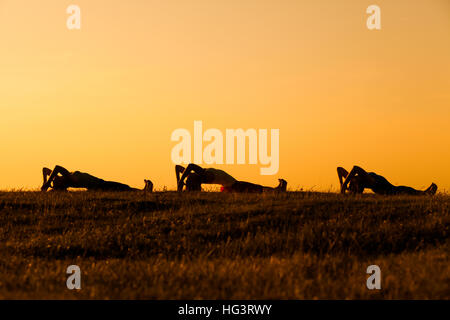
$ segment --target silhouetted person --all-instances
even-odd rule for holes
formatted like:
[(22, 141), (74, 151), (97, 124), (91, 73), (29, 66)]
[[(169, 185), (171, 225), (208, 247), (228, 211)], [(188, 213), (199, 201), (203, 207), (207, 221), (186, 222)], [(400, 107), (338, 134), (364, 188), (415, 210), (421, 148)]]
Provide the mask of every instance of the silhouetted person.
[(341, 188), (341, 193), (345, 193), (347, 189), (352, 193), (363, 193), (364, 189), (371, 189), (374, 193), (382, 195), (434, 195), (437, 190), (437, 184), (432, 183), (430, 187), (423, 191), (405, 186), (393, 186), (388, 180), (382, 176), (372, 172), (367, 172), (363, 169), (355, 165), (349, 174), (344, 168), (340, 167), (337, 168), (338, 175)]
[[(43, 168), (43, 178), (44, 182), (41, 188), (42, 191), (46, 191), (50, 188), (57, 190), (64, 191), (68, 188), (84, 188), (89, 190), (102, 191), (135, 191), (139, 190), (118, 182), (108, 181), (98, 178), (86, 173), (78, 172), (80, 171), (70, 172), (62, 166), (57, 166), (52, 170), (48, 168)], [(144, 191), (153, 192), (153, 183), (149, 180), (144, 180), (145, 184)]]
[(287, 183), (284, 179), (279, 179), (279, 185), (275, 188), (263, 186), (243, 181), (239, 181), (234, 178), (223, 170), (212, 168), (203, 168), (195, 164), (190, 164), (185, 168), (182, 166), (178, 165), (174, 168), (176, 169), (177, 187), (178, 191), (182, 191), (185, 184), (186, 186), (186, 191), (201, 191), (201, 184), (214, 184), (221, 185), (222, 187), (221, 191), (226, 192), (251, 192), (260, 193), (266, 191), (277, 191), (286, 192)]

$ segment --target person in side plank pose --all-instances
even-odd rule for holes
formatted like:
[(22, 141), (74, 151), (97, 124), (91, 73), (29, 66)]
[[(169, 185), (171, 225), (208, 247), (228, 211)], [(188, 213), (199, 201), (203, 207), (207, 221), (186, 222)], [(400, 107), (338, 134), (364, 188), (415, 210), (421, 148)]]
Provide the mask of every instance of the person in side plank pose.
[[(85, 188), (89, 190), (102, 191), (135, 191), (139, 190), (118, 182), (108, 181), (95, 177), (87, 173), (79, 172), (81, 171), (70, 172), (62, 166), (57, 165), (53, 170), (47, 168), (43, 168), (43, 184), (40, 191), (47, 191), (50, 187), (54, 190), (65, 191), (69, 188)], [(153, 183), (149, 180), (144, 180), (145, 184), (144, 191), (153, 192)]]
[(177, 187), (178, 191), (182, 191), (185, 184), (187, 191), (201, 191), (201, 184), (217, 184), (222, 186), (221, 191), (226, 192), (255, 193), (270, 191), (286, 192), (287, 182), (283, 179), (279, 179), (279, 185), (274, 188), (237, 180), (223, 170), (212, 168), (203, 168), (195, 164), (190, 163), (186, 168), (176, 164), (175, 171), (176, 169)]
[(438, 188), (436, 184), (432, 183), (429, 188), (423, 191), (406, 186), (394, 186), (384, 177), (373, 172), (367, 172), (360, 167), (354, 166), (349, 174), (344, 168), (338, 166), (337, 171), (341, 188), (341, 193), (345, 193), (348, 189), (349, 192), (354, 194), (363, 193), (365, 188), (370, 189), (375, 193), (382, 195), (434, 195), (437, 191)]

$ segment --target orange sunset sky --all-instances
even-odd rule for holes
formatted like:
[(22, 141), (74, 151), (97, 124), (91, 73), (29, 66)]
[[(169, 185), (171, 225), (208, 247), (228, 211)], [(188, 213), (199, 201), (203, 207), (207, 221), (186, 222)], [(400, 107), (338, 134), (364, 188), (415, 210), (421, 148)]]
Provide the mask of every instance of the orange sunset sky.
[[(157, 188), (175, 189), (174, 165), (171, 160), (171, 150), (177, 144), (169, 139), (174, 129), (185, 128), (193, 133), (193, 120), (202, 120), (204, 128), (280, 129), (280, 170), (275, 176), (260, 176), (260, 165), (218, 165), (239, 179), (275, 186), (279, 177), (286, 178), (291, 189), (337, 190), (336, 166), (341, 165), (349, 169), (354, 163), (383, 175), (393, 183), (425, 189), (433, 180), (443, 191), (450, 187), (450, 0), (445, 0), (238, 0), (71, 0), (0, 0), (0, 189), (22, 188), (35, 190), (42, 184), (41, 167), (59, 164), (72, 171), (80, 170), (108, 180), (118, 181), (142, 188), (144, 178), (150, 178)], [(382, 30), (369, 31), (366, 26), (366, 8), (373, 4), (380, 6)], [(81, 30), (68, 30), (66, 9), (72, 3), (81, 7)]]

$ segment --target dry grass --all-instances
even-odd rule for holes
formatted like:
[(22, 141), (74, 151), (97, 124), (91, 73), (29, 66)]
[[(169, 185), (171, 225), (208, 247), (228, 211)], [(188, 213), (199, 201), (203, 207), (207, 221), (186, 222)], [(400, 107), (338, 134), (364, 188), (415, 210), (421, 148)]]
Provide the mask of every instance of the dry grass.
[[(356, 197), (314, 193), (290, 193), (278, 195), (235, 195), (215, 193), (190, 194), (164, 193), (94, 193), (86, 192), (64, 193), (12, 192), (0, 194), (0, 298), (22, 298), (45, 299), (49, 298), (144, 299), (345, 299), (349, 298), (424, 299), (450, 298), (450, 271), (448, 253), (450, 249), (450, 197), (444, 195), (433, 197), (382, 197), (367, 195)], [(72, 264), (80, 265), (82, 272), (82, 290), (76, 292), (66, 289), (66, 267)], [(382, 272), (382, 291), (371, 291), (366, 288), (366, 267), (372, 264), (380, 265)]]

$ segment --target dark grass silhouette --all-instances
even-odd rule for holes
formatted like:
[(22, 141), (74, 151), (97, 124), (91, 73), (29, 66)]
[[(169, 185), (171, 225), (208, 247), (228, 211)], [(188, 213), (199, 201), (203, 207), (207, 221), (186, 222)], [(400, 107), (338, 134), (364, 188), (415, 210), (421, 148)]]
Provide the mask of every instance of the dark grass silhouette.
[[(449, 298), (450, 265), (448, 255), (450, 247), (450, 196), (420, 197), (402, 196), (382, 197), (371, 194), (348, 196), (315, 193), (247, 194), (204, 193), (84, 192), (62, 193), (12, 192), (0, 194), (0, 298), (99, 298), (202, 299), (231, 298), (280, 299), (409, 298), (420, 299)], [(66, 267), (72, 264), (80, 265), (82, 272), (82, 290), (74, 293), (66, 288)], [(371, 291), (366, 288), (366, 267), (372, 264), (380, 265), (382, 272), (382, 291)]]

